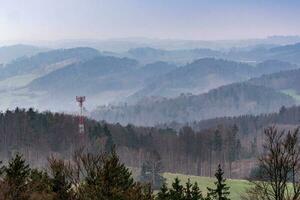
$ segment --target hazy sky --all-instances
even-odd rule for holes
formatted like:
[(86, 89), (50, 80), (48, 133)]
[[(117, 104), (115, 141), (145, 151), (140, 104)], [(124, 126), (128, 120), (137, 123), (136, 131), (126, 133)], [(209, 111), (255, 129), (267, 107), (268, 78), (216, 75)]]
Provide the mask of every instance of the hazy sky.
[(46, 40), (69, 39), (99, 39), (129, 37), (167, 38), (188, 39), (197, 39), (201, 40), (212, 39), (235, 39), (263, 37), (274, 35), (300, 35), (300, 0), (199, 0), (0, 0), (0, 41), (11, 40)]

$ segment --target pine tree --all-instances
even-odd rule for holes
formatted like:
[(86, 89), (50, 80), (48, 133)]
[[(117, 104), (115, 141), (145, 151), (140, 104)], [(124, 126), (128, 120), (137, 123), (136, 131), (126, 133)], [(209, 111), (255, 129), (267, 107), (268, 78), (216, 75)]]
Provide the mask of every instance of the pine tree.
[(127, 190), (131, 187), (133, 186), (134, 182), (130, 172), (123, 163), (121, 163), (117, 154), (114, 149), (113, 149), (110, 155), (105, 159), (103, 167), (100, 173), (100, 177), (102, 184), (102, 195), (107, 198), (110, 199), (117, 199), (118, 195), (119, 194), (115, 194), (115, 191), (123, 192)]
[(67, 168), (63, 160), (55, 159), (56, 158), (51, 158), (49, 159), (50, 169), (50, 179), (52, 190), (55, 194), (56, 198), (56, 200), (68, 200), (72, 199), (72, 185), (70, 180), (69, 179), (68, 175), (69, 173)]
[(114, 148), (110, 151), (112, 152), (101, 155), (96, 155), (88, 154), (82, 157), (82, 161), (86, 164), (82, 167), (87, 170), (85, 174), (84, 183), (80, 188), (82, 199), (95, 199), (95, 197), (100, 197), (105, 200), (107, 199), (112, 200), (127, 200), (129, 198), (135, 199), (137, 195), (144, 196), (140, 193), (142, 188), (135, 184), (130, 171), (123, 163), (121, 163)]
[(163, 183), (162, 187), (161, 187), (159, 192), (158, 192), (156, 200), (170, 200), (170, 196), (169, 191), (167, 187), (166, 183)]
[(172, 184), (172, 189), (170, 189), (170, 199), (173, 200), (184, 200), (184, 189), (182, 185), (181, 186), (180, 181), (177, 176)]
[(17, 200), (22, 200), (27, 199), (29, 195), (28, 192), (28, 180), (30, 173), (31, 170), (29, 166), (22, 157), (22, 156), (18, 154), (9, 162), (8, 166), (3, 167), (4, 177), (4, 181), (7, 185), (9, 187), (5, 195), (7, 200), (8, 199)]
[(191, 200), (203, 200), (203, 197), (201, 192), (198, 186), (197, 182), (195, 182), (192, 188), (191, 195), (192, 193), (192, 197)]
[(226, 185), (226, 179), (223, 177), (224, 173), (221, 167), (221, 165), (218, 165), (218, 168), (215, 174), (215, 176), (217, 180), (214, 184), (215, 184), (216, 188), (215, 189), (209, 188), (207, 188), (208, 192), (208, 199), (219, 200), (230, 200), (228, 197), (230, 193), (229, 190), (231, 188)]
[(188, 181), (186, 184), (186, 186), (184, 190), (185, 194), (185, 198), (183, 199), (188, 200), (192, 200), (192, 188), (193, 186), (189, 178)]

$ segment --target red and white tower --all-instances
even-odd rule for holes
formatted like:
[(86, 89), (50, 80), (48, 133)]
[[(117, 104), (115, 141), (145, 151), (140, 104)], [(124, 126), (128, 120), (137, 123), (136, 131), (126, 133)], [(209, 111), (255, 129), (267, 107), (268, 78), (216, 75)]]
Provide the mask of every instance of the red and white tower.
[(82, 136), (83, 135), (85, 131), (84, 124), (83, 108), (83, 103), (86, 99), (85, 96), (76, 96), (76, 100), (79, 104), (80, 109), (79, 122), (79, 132)]

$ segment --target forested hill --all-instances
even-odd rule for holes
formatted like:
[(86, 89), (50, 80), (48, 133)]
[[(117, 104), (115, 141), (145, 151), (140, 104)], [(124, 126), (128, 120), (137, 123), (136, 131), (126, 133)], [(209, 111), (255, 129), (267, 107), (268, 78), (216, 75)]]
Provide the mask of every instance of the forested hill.
[[(22, 153), (28, 162), (34, 166), (42, 166), (46, 162), (46, 158), (52, 154), (68, 159), (71, 157), (73, 152), (83, 145), (91, 152), (109, 150), (115, 144), (120, 157), (129, 166), (136, 167), (140, 167), (149, 157), (154, 152), (160, 156), (165, 171), (210, 176), (216, 164), (222, 162), (227, 170), (231, 164), (236, 171), (232, 173), (232, 177), (243, 177), (249, 170), (249, 166), (244, 166), (242, 160), (254, 156), (246, 145), (241, 144), (242, 136), (239, 136), (238, 130), (235, 126), (225, 127), (226, 126), (196, 132), (187, 126), (181, 129), (177, 135), (173, 129), (167, 129), (140, 127), (136, 127), (131, 125), (125, 126), (118, 124), (109, 124), (86, 119), (86, 132), (85, 137), (79, 137), (77, 124), (78, 120), (76, 116), (48, 112), (40, 113), (32, 109), (26, 110), (18, 109), (4, 112), (0, 114), (0, 159), (5, 162), (14, 154), (18, 152)], [(219, 148), (212, 148), (212, 144), (218, 147)], [(238, 164), (243, 167), (235, 168)], [(219, 156), (222, 149), (222, 157)]]
[(163, 124), (156, 126), (162, 128), (172, 128), (179, 131), (181, 127), (188, 126), (194, 129), (193, 130), (197, 131), (214, 128), (219, 125), (230, 126), (236, 125), (239, 129), (239, 133), (243, 135), (252, 135), (261, 134), (264, 128), (275, 125), (283, 126), (288, 127), (296, 127), (300, 125), (300, 106), (285, 107), (283, 106), (276, 112), (267, 114), (253, 115), (245, 115), (230, 117), (222, 117), (211, 119), (180, 124), (181, 123), (174, 122), (167, 124)]
[(4, 64), (9, 62), (17, 58), (28, 56), (31, 56), (38, 53), (42, 52), (47, 51), (47, 49), (29, 45), (17, 44), (18, 45), (4, 46), (0, 47), (0, 64)]
[(124, 58), (118, 58), (106, 56), (99, 56), (84, 62), (76, 63), (50, 73), (46, 75), (31, 82), (28, 87), (32, 90), (45, 91), (49, 92), (50, 94), (69, 95), (74, 95), (79, 93), (87, 95), (92, 93), (104, 91), (109, 91), (125, 89), (133, 87), (133, 83), (128, 80), (128, 84), (121, 84), (122, 80), (118, 80), (123, 76), (133, 72), (138, 64), (135, 60)]
[(246, 83), (236, 83), (229, 85), (223, 86), (200, 95), (182, 95), (176, 98), (169, 99), (165, 98), (154, 99), (150, 98), (144, 99), (134, 105), (106, 106), (99, 107), (92, 115), (92, 117), (101, 120), (106, 120), (109, 122), (119, 122), (123, 124), (131, 123), (139, 125), (152, 125), (174, 121), (179, 122), (188, 122), (224, 116), (234, 116), (244, 114), (256, 114), (273, 112), (279, 109), (283, 105), (290, 106), (295, 103), (292, 97), (275, 91), (275, 90), (260, 86), (251, 85)]
[(279, 90), (292, 96), (299, 100), (300, 88), (299, 82), (300, 78), (300, 71), (299, 69), (295, 69), (293, 70), (289, 70), (262, 76), (262, 77), (250, 79), (249, 82), (250, 83), (254, 85), (258, 85), (267, 87)]
[(175, 69), (155, 79), (143, 88), (130, 97), (133, 99), (137, 99), (145, 97), (154, 96), (175, 97), (182, 93), (187, 93), (200, 94), (223, 85), (230, 84), (236, 82), (245, 81), (251, 78), (260, 76), (264, 74), (268, 74), (276, 72), (298, 68), (298, 66), (285, 62), (274, 60), (267, 60), (254, 66), (244, 63), (236, 62), (222, 59), (206, 58), (195, 60), (195, 61), (184, 66)]
[(85, 60), (90, 59), (100, 54), (96, 49), (88, 48), (81, 47), (79, 48), (67, 49), (63, 49), (53, 50), (36, 54), (32, 56), (24, 57), (19, 58), (7, 64), (1, 69), (0, 80), (14, 76), (20, 75), (31, 74), (42, 74), (46, 72), (50, 72), (57, 69), (59, 66), (62, 67), (68, 64)]

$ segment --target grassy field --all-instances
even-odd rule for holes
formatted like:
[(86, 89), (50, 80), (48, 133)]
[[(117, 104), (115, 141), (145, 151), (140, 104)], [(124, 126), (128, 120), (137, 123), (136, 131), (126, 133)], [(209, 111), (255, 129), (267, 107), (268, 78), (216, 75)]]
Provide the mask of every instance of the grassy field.
[[(165, 173), (164, 176), (167, 180), (168, 186), (170, 186), (174, 179), (177, 177), (180, 179), (182, 184), (186, 182), (187, 182), (188, 178), (190, 178), (191, 182), (197, 182), (203, 194), (206, 194), (206, 187), (214, 187), (214, 184), (213, 184), (215, 180), (214, 178), (205, 177), (193, 176), (178, 174), (169, 173)], [(230, 192), (231, 192), (230, 196), (231, 200), (239, 200), (241, 195), (241, 193), (242, 195), (249, 186), (249, 183), (245, 180), (239, 180), (231, 179), (227, 179), (227, 182), (230, 187)]]

